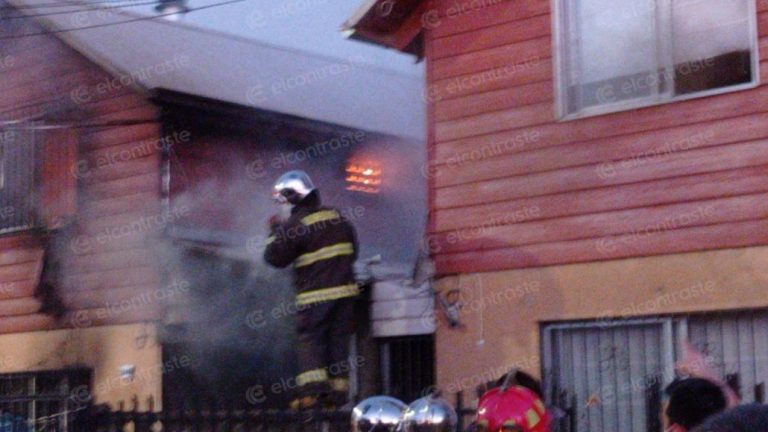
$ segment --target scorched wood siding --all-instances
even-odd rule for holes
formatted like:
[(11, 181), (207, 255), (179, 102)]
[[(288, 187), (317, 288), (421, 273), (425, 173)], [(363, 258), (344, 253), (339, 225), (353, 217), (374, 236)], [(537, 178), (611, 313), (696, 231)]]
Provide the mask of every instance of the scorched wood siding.
[[(768, 244), (768, 86), (768, 64), (761, 62), (761, 85), (755, 89), (560, 123), (555, 119), (551, 11), (550, 0), (486, 0), (480, 9), (457, 13), (459, 1), (441, 0), (431, 3), (439, 15), (430, 17), (425, 34), (428, 86), (425, 96), (429, 103), (430, 245), (440, 274), (489, 271), (662, 254)], [(761, 60), (768, 54), (768, 1), (758, 1)]]
[[(64, 183), (77, 181), (77, 213), (65, 223), (63, 229), (47, 234), (22, 233), (5, 236), (0, 241), (0, 333), (30, 331), (62, 327), (98, 325), (153, 320), (160, 316), (157, 302), (117, 310), (108, 306), (134, 301), (160, 287), (160, 272), (151, 242), (159, 226), (151, 224), (145, 229), (121, 229), (138, 221), (158, 215), (160, 211), (160, 152), (157, 144), (160, 134), (157, 110), (139, 90), (121, 85), (107, 85), (115, 78), (52, 35), (25, 37), (19, 36), (46, 31), (30, 19), (18, 19), (19, 13), (3, 3), (4, 17), (0, 22), (0, 55), (4, 59), (0, 84), (0, 108), (3, 120), (34, 118), (49, 124), (76, 124), (72, 131), (76, 137), (78, 154), (74, 166), (60, 166), (58, 171), (66, 170), (69, 178), (62, 178)], [(64, 303), (65, 315), (59, 318), (41, 312), (41, 302), (36, 292), (45, 260), (55, 260), (57, 264), (56, 296)], [(42, 213), (51, 228), (65, 222), (55, 217), (75, 210), (56, 193), (57, 185), (46, 184), (42, 196), (49, 205)], [(84, 127), (88, 124), (144, 120), (143, 124), (105, 127)], [(131, 154), (130, 158), (112, 157), (124, 150)]]

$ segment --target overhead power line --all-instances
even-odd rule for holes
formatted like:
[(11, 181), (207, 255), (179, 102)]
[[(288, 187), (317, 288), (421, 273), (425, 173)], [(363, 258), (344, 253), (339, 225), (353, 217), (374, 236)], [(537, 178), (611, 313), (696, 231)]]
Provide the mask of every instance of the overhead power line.
[(133, 3), (116, 6), (94, 8), (78, 9), (54, 12), (46, 12), (46, 13), (22, 15), (0, 18), (0, 21), (5, 21), (17, 19), (24, 19), (29, 18), (50, 16), (72, 14), (87, 12), (98, 12), (123, 9), (123, 8), (130, 7), (148, 5), (157, 4), (157, 0), (152, 1), (134, 2)]
[[(90, 29), (101, 28), (136, 22), (153, 20), (168, 16), (177, 15), (179, 12), (173, 12), (156, 15), (140, 17), (116, 22), (91, 25), (87, 26), (47, 31), (29, 33), (17, 35), (0, 36), (0, 40), (10, 40), (28, 37), (58, 34)], [(189, 9), (186, 13), (187, 13), (224, 6), (230, 4), (242, 2), (247, 0), (230, 0), (221, 2)], [(98, 12), (99, 9), (95, 8), (92, 12)]]
[(30, 4), (14, 6), (6, 5), (0, 6), (0, 11), (7, 10), (41, 9), (52, 8), (61, 8), (87, 6), (96, 6), (104, 4), (109, 5), (119, 4), (131, 2), (140, 0), (95, 0), (97, 1), (77, 2), (72, 3), (68, 2), (60, 2)]

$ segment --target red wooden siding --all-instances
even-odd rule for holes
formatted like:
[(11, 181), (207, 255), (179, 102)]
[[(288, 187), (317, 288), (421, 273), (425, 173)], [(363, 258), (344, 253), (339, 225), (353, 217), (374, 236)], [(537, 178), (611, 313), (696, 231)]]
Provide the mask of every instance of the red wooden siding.
[[(497, 0), (478, 10), (456, 13), (456, 1), (438, 0), (432, 5), (442, 16), (426, 33), (430, 126), (430, 245), (440, 273), (474, 272), (768, 244), (768, 86), (764, 84), (750, 90), (560, 123), (555, 119), (550, 4), (548, 0)], [(760, 59), (768, 59), (768, 2), (759, 1)], [(761, 62), (761, 83), (768, 81), (768, 61)]]
[[(107, 307), (131, 301), (160, 288), (160, 273), (151, 241), (159, 226), (151, 222), (140, 229), (130, 229), (131, 225), (159, 215), (160, 159), (157, 143), (160, 133), (156, 108), (133, 88), (122, 87), (104, 92), (96, 91), (96, 86), (112, 79), (110, 75), (52, 35), (0, 40), (0, 53), (14, 60), (2, 70), (3, 79), (0, 83), (0, 106), (4, 119), (39, 117), (54, 123), (94, 123), (147, 120), (142, 124), (132, 126), (86, 127), (45, 132), (41, 164), (41, 213), (50, 228), (62, 228), (44, 237), (25, 232), (0, 238), (0, 333), (28, 331), (64, 327), (144, 321), (159, 318), (159, 305), (152, 303), (116, 312)], [(55, 283), (58, 296), (67, 309), (65, 315), (59, 319), (40, 312), (41, 302), (35, 293), (42, 271), (46, 247), (50, 252), (45, 259), (57, 260), (60, 273)], [(0, 24), (4, 36), (41, 32), (43, 28), (28, 19), (7, 19)], [(86, 99), (78, 99), (78, 94), (86, 94)], [(131, 157), (119, 157), (121, 151)]]

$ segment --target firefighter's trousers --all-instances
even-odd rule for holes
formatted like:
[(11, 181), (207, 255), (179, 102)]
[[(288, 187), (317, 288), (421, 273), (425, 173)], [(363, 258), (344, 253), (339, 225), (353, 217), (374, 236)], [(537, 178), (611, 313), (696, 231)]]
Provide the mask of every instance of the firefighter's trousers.
[(353, 366), (349, 357), (349, 350), (350, 338), (353, 334), (355, 329), (354, 316), (354, 297), (340, 299), (303, 306), (298, 313), (298, 356), (300, 372), (296, 379), (301, 394), (318, 394), (326, 391), (347, 392), (349, 383), (348, 379), (350, 371)]

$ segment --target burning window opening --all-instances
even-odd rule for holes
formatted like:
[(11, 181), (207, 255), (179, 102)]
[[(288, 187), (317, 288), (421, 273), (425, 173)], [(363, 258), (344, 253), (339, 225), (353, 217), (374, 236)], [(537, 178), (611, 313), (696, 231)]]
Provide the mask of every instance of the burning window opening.
[(382, 182), (382, 169), (377, 163), (371, 162), (350, 162), (346, 168), (346, 188), (348, 191), (372, 194), (379, 194)]

